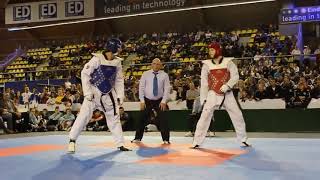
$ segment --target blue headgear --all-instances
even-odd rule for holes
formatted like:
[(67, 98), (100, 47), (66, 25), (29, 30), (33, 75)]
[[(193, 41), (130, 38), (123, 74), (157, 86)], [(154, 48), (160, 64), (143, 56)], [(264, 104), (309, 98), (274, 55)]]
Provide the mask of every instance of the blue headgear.
[(121, 48), (122, 44), (122, 43), (119, 39), (115, 38), (113, 38), (109, 40), (108, 39), (107, 43), (106, 43), (104, 48), (105, 48), (107, 52), (117, 53), (120, 48)]

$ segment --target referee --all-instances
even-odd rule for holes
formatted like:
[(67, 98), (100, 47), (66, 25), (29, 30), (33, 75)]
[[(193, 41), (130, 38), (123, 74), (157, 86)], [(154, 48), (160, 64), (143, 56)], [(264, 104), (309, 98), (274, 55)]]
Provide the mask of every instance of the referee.
[(151, 65), (152, 69), (144, 72), (140, 80), (139, 87), (140, 110), (143, 111), (143, 115), (138, 122), (135, 137), (131, 142), (135, 143), (136, 142), (141, 142), (143, 136), (144, 130), (152, 113), (156, 112), (157, 123), (157, 127), (160, 129), (162, 138), (164, 144), (170, 144), (169, 138), (170, 138), (168, 123), (168, 120), (162, 115), (164, 115), (163, 111), (167, 110), (167, 102), (169, 95), (170, 85), (169, 78), (168, 74), (161, 70), (162, 64), (160, 58), (155, 58)]

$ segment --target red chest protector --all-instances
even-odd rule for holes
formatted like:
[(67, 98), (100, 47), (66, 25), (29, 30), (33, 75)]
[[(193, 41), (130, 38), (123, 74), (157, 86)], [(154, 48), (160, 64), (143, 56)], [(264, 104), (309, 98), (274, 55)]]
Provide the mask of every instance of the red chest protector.
[(230, 73), (227, 68), (228, 60), (224, 60), (219, 64), (215, 64), (211, 61), (206, 61), (205, 65), (206, 64), (207, 64), (209, 68), (208, 77), (208, 88), (209, 90), (213, 90), (216, 94), (221, 95), (223, 95), (223, 92), (220, 91), (221, 86), (227, 83), (230, 79)]
[(230, 77), (230, 72), (225, 68), (223, 69), (212, 69), (208, 75), (208, 84), (209, 90), (213, 90), (215, 92), (220, 95), (223, 95), (223, 92), (220, 91), (221, 86), (225, 84), (229, 81)]

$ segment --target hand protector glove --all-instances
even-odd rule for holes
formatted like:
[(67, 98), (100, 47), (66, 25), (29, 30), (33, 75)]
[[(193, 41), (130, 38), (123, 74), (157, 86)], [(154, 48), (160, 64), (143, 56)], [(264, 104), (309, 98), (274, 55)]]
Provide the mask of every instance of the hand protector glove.
[(89, 100), (87, 101), (92, 101), (94, 98), (93, 94), (89, 94), (85, 96), (85, 99)]
[(229, 90), (230, 90), (229, 86), (227, 85), (222, 85), (220, 89), (221, 92), (225, 93)]

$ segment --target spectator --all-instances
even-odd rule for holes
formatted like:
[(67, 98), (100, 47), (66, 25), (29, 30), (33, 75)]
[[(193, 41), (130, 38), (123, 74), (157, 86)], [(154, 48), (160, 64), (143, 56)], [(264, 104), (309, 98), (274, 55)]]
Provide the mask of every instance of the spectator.
[(254, 99), (258, 101), (263, 100), (261, 99), (266, 99), (267, 97), (267, 93), (265, 89), (265, 85), (263, 83), (259, 83), (258, 85), (258, 89), (255, 94)]
[(189, 83), (189, 90), (186, 92), (187, 106), (188, 109), (192, 109), (193, 103), (195, 99), (199, 96), (200, 96), (200, 94), (199, 90), (195, 87), (194, 83)]
[(50, 130), (56, 130), (56, 126), (58, 125), (58, 121), (63, 115), (59, 110), (59, 106), (57, 106), (56, 105), (55, 110), (53, 114), (49, 116), (49, 120), (47, 124), (47, 126), (50, 126)]
[(248, 100), (252, 100), (252, 96), (249, 95), (248, 90), (244, 89), (241, 91), (240, 90), (239, 99), (243, 102), (244, 102)]
[(13, 117), (12, 113), (9, 112), (7, 105), (6, 98), (5, 96), (9, 96), (6, 94), (4, 97), (4, 94), (0, 93), (0, 116), (5, 123), (6, 121), (7, 127), (8, 129), (13, 132), (15, 129), (15, 120), (14, 122)]
[(258, 62), (262, 60), (263, 58), (263, 56), (261, 56), (259, 50), (254, 57), (254, 61)]
[(66, 105), (68, 103), (72, 104), (72, 103), (74, 100), (74, 96), (71, 94), (70, 89), (67, 89), (65, 94), (61, 101), (62, 103)]
[(46, 103), (48, 106), (53, 105), (55, 105), (56, 100), (55, 93), (51, 93), (49, 97), (49, 98)]
[(40, 131), (44, 132), (46, 128), (45, 127), (46, 123), (45, 122), (35, 108), (30, 108), (29, 115), (29, 122), (31, 129), (31, 131), (35, 132)]
[(32, 92), (29, 98), (29, 103), (33, 105), (35, 105), (39, 103), (40, 99), (39, 93), (38, 93), (36, 88), (34, 88), (33, 87)]
[(283, 81), (281, 85), (281, 96), (285, 99), (287, 106), (288, 107), (292, 105), (291, 103), (293, 99), (294, 93), (294, 84), (289, 78), (286, 74), (283, 79)]
[(42, 94), (41, 92), (40, 95), (40, 99), (39, 103), (42, 104), (46, 104), (50, 96), (49, 90), (48, 87), (44, 87), (43, 90)]
[(84, 96), (82, 94), (81, 95), (79, 91), (77, 91), (74, 96), (73, 103), (81, 103), (82, 105), (84, 98)]
[(0, 128), (4, 130), (3, 131), (7, 134), (11, 134), (15, 132), (11, 130), (6, 127), (6, 125), (1, 116), (0, 117)]
[(301, 55), (302, 54), (298, 47), (299, 46), (295, 46), (295, 47), (291, 52), (291, 56), (292, 54), (294, 58), (294, 62), (298, 64), (300, 63)]
[(17, 92), (14, 99), (14, 103), (16, 106), (22, 104), (23, 104), (23, 99), (20, 91), (17, 91)]
[(65, 83), (64, 82), (65, 88), (66, 90), (70, 90), (72, 85), (72, 83), (70, 81), (71, 77), (69, 76)]
[(297, 90), (296, 88), (294, 92), (293, 103), (294, 107), (302, 108), (306, 108), (309, 103), (311, 99), (310, 92), (310, 90), (307, 85), (305, 81), (301, 80), (300, 80), (298, 84)]
[(78, 92), (76, 88), (76, 84), (72, 84), (71, 87), (70, 92), (73, 96), (74, 95)]
[(70, 108), (68, 108), (67, 107), (66, 112), (63, 116), (59, 118), (59, 122), (58, 129), (61, 130), (69, 131), (71, 129), (72, 125), (75, 120), (75, 118), (74, 113), (73, 115)]
[(309, 65), (310, 61), (310, 58), (311, 50), (309, 46), (305, 46), (303, 52), (304, 55), (304, 59), (305, 65)]
[(17, 130), (16, 124), (17, 120), (20, 120), (21, 118), (21, 114), (16, 106), (13, 101), (14, 100), (9, 99), (9, 97), (6, 93), (3, 98), (3, 101), (8, 112), (9, 113), (12, 115), (13, 127), (14, 130)]
[(49, 114), (47, 109), (45, 108), (44, 108), (41, 113), (42, 118), (47, 122), (49, 121)]
[(106, 122), (105, 116), (104, 115), (101, 111), (97, 110), (95, 110), (92, 116), (92, 118), (87, 125), (87, 130), (99, 131), (103, 130), (107, 130), (108, 128)]
[(266, 98), (271, 99), (280, 98), (281, 96), (281, 88), (280, 86), (276, 84), (276, 80), (272, 78), (270, 81), (270, 85), (266, 88)]
[(23, 104), (25, 105), (29, 105), (29, 100), (31, 96), (31, 94), (33, 93), (29, 92), (29, 88), (27, 85), (24, 89), (24, 93), (23, 91), (22, 96)]
[(319, 99), (320, 97), (320, 77), (316, 78), (316, 81), (314, 87), (311, 91), (311, 97), (314, 98)]
[(62, 104), (62, 99), (63, 99), (65, 95), (62, 88), (59, 88), (58, 91), (57, 97), (55, 99), (55, 104)]

